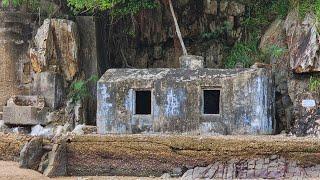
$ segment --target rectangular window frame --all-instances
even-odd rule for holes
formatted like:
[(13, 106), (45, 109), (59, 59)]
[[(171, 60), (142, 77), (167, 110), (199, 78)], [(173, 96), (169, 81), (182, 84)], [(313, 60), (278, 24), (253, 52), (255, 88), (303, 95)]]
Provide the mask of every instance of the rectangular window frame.
[[(222, 89), (219, 85), (219, 87), (201, 87), (201, 114), (204, 116), (221, 116), (222, 108), (221, 103), (222, 105), (222, 97), (221, 99), (222, 95)], [(212, 91), (217, 90), (215, 91), (220, 91), (219, 100), (219, 113), (217, 114), (206, 114), (204, 111), (205, 102), (204, 99), (204, 92), (206, 91), (210, 91), (210, 90)]]
[[(133, 89), (133, 105), (132, 103), (133, 111), (133, 115), (136, 116), (152, 116), (153, 114), (153, 90), (151, 89), (146, 89), (141, 88), (137, 89)], [(151, 95), (150, 99), (151, 103), (150, 101), (151, 105), (150, 103), (151, 107), (151, 113), (149, 114), (137, 114), (136, 111), (136, 92), (138, 91), (150, 91)]]

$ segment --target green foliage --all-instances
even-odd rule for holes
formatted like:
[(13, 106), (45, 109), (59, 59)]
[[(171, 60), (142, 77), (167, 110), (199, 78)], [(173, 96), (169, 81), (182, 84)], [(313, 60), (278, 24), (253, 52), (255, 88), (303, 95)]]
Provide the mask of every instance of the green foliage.
[(299, 13), (300, 18), (304, 18), (308, 12), (314, 12), (317, 18), (319, 19), (320, 17), (320, 0), (290, 0), (291, 9), (292, 8), (297, 8)]
[(88, 88), (88, 83), (93, 82), (95, 82), (94, 83), (98, 81), (98, 77), (95, 75), (94, 75), (89, 78), (90, 79), (85, 80), (81, 80), (75, 81), (71, 84), (70, 89), (70, 91), (68, 97), (71, 99), (72, 103), (75, 103), (81, 100), (82, 100), (87, 97), (90, 96)]
[(314, 10), (317, 18), (318, 18), (319, 21), (320, 17), (320, 0), (315, 0)]
[(112, 9), (111, 14), (116, 17), (123, 16), (130, 14), (136, 14), (142, 10), (145, 9), (152, 9), (157, 7), (159, 5), (152, 0), (121, 0), (114, 6), (116, 7)]
[(225, 67), (228, 68), (233, 68), (235, 67), (237, 63), (239, 63), (243, 64), (244, 67), (249, 67), (253, 64), (255, 60), (258, 60), (259, 54), (258, 46), (256, 41), (252, 41), (248, 42), (237, 42), (233, 47), (230, 52), (229, 56), (226, 58), (225, 63)]
[(290, 0), (279, 0), (275, 1), (272, 5), (272, 8), (276, 13), (278, 17), (282, 19), (286, 17), (288, 13), (291, 8), (292, 5), (290, 4)]
[(13, 6), (14, 7), (18, 7), (22, 5), (23, 4), (27, 6), (31, 10), (35, 12), (39, 8), (40, 4), (40, 0), (2, 0), (2, 4), (4, 7), (8, 7), (11, 3)]
[(144, 9), (150, 9), (154, 8), (158, 6), (158, 4), (152, 0), (68, 0), (68, 4), (73, 10), (76, 14), (83, 12), (83, 11), (88, 12), (94, 12), (98, 10), (104, 11), (105, 10), (111, 9), (111, 15), (116, 16), (114, 17), (124, 16), (132, 14), (135, 14)]
[(272, 45), (268, 47), (267, 47), (265, 52), (263, 52), (266, 56), (268, 59), (269, 57), (276, 58), (281, 58), (285, 52), (287, 50), (284, 48), (280, 47), (276, 45)]
[(312, 92), (320, 92), (320, 79), (318, 78), (314, 78), (316, 77), (311, 76), (309, 80), (309, 90)]
[(240, 2), (245, 3), (248, 8), (248, 13), (242, 22), (243, 27), (246, 33), (243, 36), (240, 41), (235, 43), (235, 44), (231, 49), (227, 48), (228, 55), (224, 63), (226, 68), (234, 68), (237, 63), (242, 63), (245, 67), (249, 67), (255, 62), (261, 62), (265, 61), (271, 57), (277, 58), (281, 57), (285, 50), (281, 48), (276, 46), (272, 46), (265, 52), (260, 51), (259, 46), (261, 36), (271, 23), (277, 18), (285, 18), (287, 14), (291, 7), (290, 0), (244, 0)]

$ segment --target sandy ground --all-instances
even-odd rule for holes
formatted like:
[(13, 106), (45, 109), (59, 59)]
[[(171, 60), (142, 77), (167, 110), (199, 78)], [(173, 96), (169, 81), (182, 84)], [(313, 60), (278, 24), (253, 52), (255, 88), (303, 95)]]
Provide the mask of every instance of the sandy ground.
[(44, 176), (40, 173), (32, 170), (24, 169), (19, 168), (19, 166), (17, 162), (5, 161), (0, 161), (0, 180), (50, 180), (100, 180), (149, 180), (161, 179), (159, 178), (150, 178), (130, 177), (110, 177), (112, 176), (104, 177), (71, 177), (51, 178), (53, 179)]

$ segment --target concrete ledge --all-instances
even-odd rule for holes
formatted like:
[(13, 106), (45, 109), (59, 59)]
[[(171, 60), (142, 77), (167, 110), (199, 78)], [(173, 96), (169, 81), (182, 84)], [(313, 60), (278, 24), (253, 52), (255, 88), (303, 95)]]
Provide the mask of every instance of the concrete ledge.
[(225, 162), (232, 159), (248, 159), (266, 157), (273, 155), (277, 155), (283, 157), (288, 160), (296, 161), (302, 167), (320, 164), (320, 140), (311, 138), (290, 138), (282, 136), (261, 136), (257, 137), (251, 136), (225, 136), (211, 137), (189, 136), (125, 135), (92, 136), (83, 136), (69, 137), (67, 140), (67, 175), (75, 175), (79, 176), (92, 175), (119, 175), (142, 176), (160, 176), (164, 173), (174, 171), (177, 167), (185, 170), (197, 167), (204, 167), (217, 162)]

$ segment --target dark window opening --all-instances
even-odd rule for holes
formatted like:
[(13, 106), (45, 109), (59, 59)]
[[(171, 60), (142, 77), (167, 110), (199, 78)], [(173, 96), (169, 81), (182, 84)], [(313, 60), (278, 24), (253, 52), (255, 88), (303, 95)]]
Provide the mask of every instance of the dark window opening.
[(151, 91), (136, 91), (135, 108), (135, 114), (146, 115), (151, 114)]
[(204, 90), (203, 93), (203, 108), (204, 114), (220, 114), (220, 90)]

